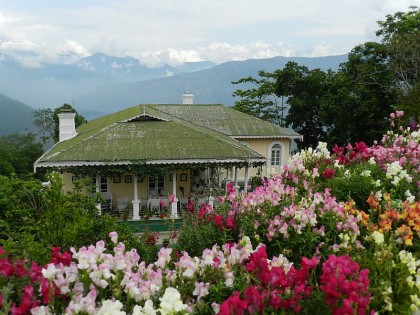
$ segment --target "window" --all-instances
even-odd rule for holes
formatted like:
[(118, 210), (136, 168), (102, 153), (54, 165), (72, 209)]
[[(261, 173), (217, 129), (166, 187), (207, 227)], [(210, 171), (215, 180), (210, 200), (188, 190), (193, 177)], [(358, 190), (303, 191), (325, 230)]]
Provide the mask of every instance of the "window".
[(281, 148), (280, 144), (274, 144), (271, 148), (271, 166), (280, 166), (281, 164)]
[(107, 177), (101, 177), (100, 180), (100, 192), (108, 192), (108, 184)]
[(162, 191), (165, 191), (165, 184), (164, 175), (159, 175), (161, 176), (153, 177), (149, 177), (149, 195), (158, 195), (162, 194)]
[[(100, 177), (99, 190), (99, 192), (108, 192), (108, 181), (107, 177)], [(96, 177), (92, 177), (92, 181), (93, 185), (92, 189), (92, 193), (95, 193), (96, 191)]]

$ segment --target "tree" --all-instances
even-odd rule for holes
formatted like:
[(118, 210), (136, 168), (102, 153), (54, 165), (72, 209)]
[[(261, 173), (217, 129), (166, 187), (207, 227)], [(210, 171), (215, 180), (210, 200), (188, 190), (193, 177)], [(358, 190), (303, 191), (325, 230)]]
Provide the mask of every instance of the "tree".
[(319, 141), (326, 141), (331, 145), (336, 144), (345, 145), (349, 142), (363, 141), (369, 143), (379, 139), (385, 131), (390, 113), (396, 109), (405, 110), (408, 123), (411, 115), (420, 122), (420, 85), (418, 76), (420, 61), (420, 10), (416, 7), (411, 7), (409, 12), (398, 12), (393, 15), (388, 15), (385, 20), (377, 22), (380, 27), (376, 34), (381, 38), (381, 42), (367, 42), (352, 49), (348, 57), (348, 61), (342, 64), (336, 73), (330, 70), (326, 72), (317, 69), (309, 71), (306, 67), (293, 63), (288, 63), (283, 69), (270, 73), (261, 72), (262, 79), (245, 78), (233, 83), (252, 83), (257, 87), (249, 90), (239, 90), (234, 94), (243, 98), (234, 105), (236, 109), (264, 119), (269, 116), (266, 110), (266, 97), (271, 96), (273, 84), (271, 80), (276, 79), (274, 90), (277, 96), (287, 98), (289, 108), (285, 124), (304, 136), (304, 141), (297, 144), (299, 148), (316, 146)]
[(287, 103), (290, 107), (286, 117), (286, 126), (290, 126), (297, 132), (303, 136), (303, 141), (297, 143), (299, 149), (309, 147), (316, 147), (319, 141), (325, 141), (325, 126), (319, 115), (322, 99), (327, 92), (329, 83), (334, 74), (332, 71), (324, 72), (319, 69), (309, 70), (306, 66), (301, 66), (294, 62), (288, 62), (283, 69), (276, 72), (277, 79), (276, 86), (276, 94), (280, 97), (288, 97)]
[(238, 89), (234, 92), (233, 96), (242, 98), (239, 101), (235, 102), (233, 108), (237, 110), (284, 127), (284, 111), (285, 109), (283, 97), (278, 97), (275, 93), (276, 76), (277, 76), (276, 72), (272, 73), (263, 71), (262, 70), (257, 73), (261, 79), (255, 79), (251, 77), (243, 78), (237, 81), (232, 82), (232, 84), (243, 84), (255, 87), (245, 90)]
[(415, 85), (419, 84), (420, 56), (420, 11), (418, 7), (412, 6), (408, 12), (398, 12), (392, 15), (387, 15), (385, 21), (377, 21), (380, 28), (375, 34), (381, 38), (381, 42), (386, 46), (389, 57), (389, 65), (395, 76), (395, 83), (400, 89), (401, 95), (406, 95)]
[(331, 144), (345, 145), (350, 142), (356, 142), (363, 141), (370, 144), (379, 139), (387, 131), (389, 114), (393, 111), (397, 96), (393, 83), (394, 79), (392, 72), (388, 66), (386, 49), (383, 44), (367, 42), (354, 48), (349, 55), (348, 61), (342, 64), (328, 87), (328, 91), (322, 99), (319, 114), (326, 128), (326, 141)]
[(42, 155), (43, 151), (42, 144), (36, 141), (35, 135), (31, 134), (21, 135), (23, 134), (14, 134), (0, 137), (0, 156), (2, 160), (0, 168), (0, 175), (9, 175), (13, 173), (20, 177), (23, 177), (33, 172), (33, 163)]
[(39, 109), (34, 112), (34, 118), (35, 118), (34, 122), (35, 126), (39, 129), (41, 136), (41, 140), (44, 146), (48, 143), (49, 140), (53, 140), (54, 138), (54, 133), (55, 123), (53, 117), (53, 110), (49, 108), (41, 108), (43, 109)]
[(48, 108), (40, 109), (35, 111), (34, 117), (35, 117), (34, 123), (38, 128), (40, 132), (42, 141), (45, 146), (49, 140), (53, 140), (54, 142), (58, 142), (59, 138), (59, 119), (58, 115), (63, 109), (68, 110), (76, 114), (75, 119), (75, 126), (76, 128), (82, 124), (86, 123), (86, 119), (82, 116), (78, 114), (76, 110), (70, 105), (65, 103), (61, 106), (54, 109)]

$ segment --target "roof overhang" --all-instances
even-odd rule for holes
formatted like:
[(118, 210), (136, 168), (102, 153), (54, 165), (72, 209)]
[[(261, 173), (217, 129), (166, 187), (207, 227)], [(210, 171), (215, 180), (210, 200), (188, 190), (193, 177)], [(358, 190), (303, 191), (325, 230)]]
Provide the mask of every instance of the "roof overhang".
[(61, 168), (76, 167), (89, 166), (93, 167), (98, 166), (107, 166), (130, 165), (173, 165), (180, 164), (178, 165), (197, 164), (244, 164), (242, 163), (251, 164), (258, 163), (265, 164), (268, 160), (265, 158), (250, 158), (248, 159), (194, 159), (172, 160), (154, 160), (146, 161), (141, 163), (130, 161), (118, 161), (114, 162), (94, 161), (78, 161), (56, 162), (49, 162), (35, 163), (34, 167), (36, 172), (36, 168)]
[(303, 140), (303, 136), (301, 135), (287, 135), (281, 136), (277, 135), (257, 136), (248, 135), (246, 136), (230, 136), (231, 138), (238, 139), (267, 139), (271, 138), (284, 139), (296, 139)]

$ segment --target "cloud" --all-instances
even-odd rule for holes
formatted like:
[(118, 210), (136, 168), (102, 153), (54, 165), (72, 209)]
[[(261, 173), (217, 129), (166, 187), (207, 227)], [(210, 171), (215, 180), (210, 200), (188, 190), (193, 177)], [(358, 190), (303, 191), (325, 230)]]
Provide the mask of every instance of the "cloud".
[(155, 67), (163, 64), (167, 64), (172, 66), (176, 66), (185, 62), (195, 61), (195, 62), (207, 60), (217, 63), (221, 63), (231, 61), (241, 61), (249, 59), (264, 59), (279, 56), (291, 57), (291, 56), (314, 57), (343, 54), (349, 52), (335, 49), (325, 43), (320, 43), (314, 46), (308, 47), (298, 47), (285, 44), (280, 42), (276, 44), (270, 44), (263, 41), (259, 41), (241, 45), (234, 45), (224, 42), (215, 42), (205, 47), (200, 47), (196, 50), (179, 50), (172, 48), (160, 51), (145, 53), (135, 56), (143, 64), (151, 67)]

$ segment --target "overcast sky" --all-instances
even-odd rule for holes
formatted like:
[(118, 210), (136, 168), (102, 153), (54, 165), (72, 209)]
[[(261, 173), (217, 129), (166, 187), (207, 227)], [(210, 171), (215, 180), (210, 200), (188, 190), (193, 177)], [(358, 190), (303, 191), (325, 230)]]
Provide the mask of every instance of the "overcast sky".
[(11, 55), (27, 66), (35, 67), (45, 63), (69, 63), (98, 52), (116, 56), (131, 56), (150, 66), (166, 63), (173, 65), (188, 61), (208, 60), (219, 63), (231, 60), (241, 60), (253, 58), (265, 58), (277, 56), (322, 56), (348, 53), (355, 45), (371, 40), (377, 40), (374, 34), (377, 29), (376, 21), (384, 19), (387, 14), (408, 10), (410, 5), (418, 5), (420, 0), (147, 0), (0, 0), (0, 53)]

